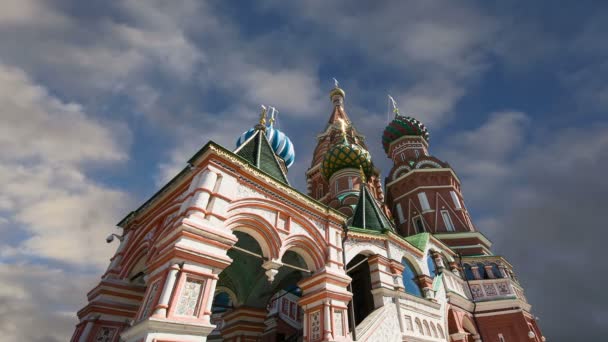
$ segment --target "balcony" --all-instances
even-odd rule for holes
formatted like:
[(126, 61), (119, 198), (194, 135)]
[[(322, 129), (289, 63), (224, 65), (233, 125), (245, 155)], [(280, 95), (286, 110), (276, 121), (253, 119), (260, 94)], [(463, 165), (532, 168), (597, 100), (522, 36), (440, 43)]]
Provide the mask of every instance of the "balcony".
[(482, 279), (478, 280), (470, 280), (469, 284), (464, 280), (451, 272), (443, 272), (444, 280), (447, 291), (457, 294), (462, 297), (475, 302), (488, 301), (506, 299), (519, 299), (527, 303), (523, 290), (516, 282), (509, 278)]

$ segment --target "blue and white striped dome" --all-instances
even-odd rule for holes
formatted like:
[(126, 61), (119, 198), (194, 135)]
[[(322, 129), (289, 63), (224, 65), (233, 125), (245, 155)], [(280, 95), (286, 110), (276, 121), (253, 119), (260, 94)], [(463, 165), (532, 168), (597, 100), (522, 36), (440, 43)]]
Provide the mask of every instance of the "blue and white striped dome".
[[(285, 163), (286, 167), (290, 167), (294, 163), (295, 159), (295, 153), (293, 145), (291, 141), (284, 133), (270, 125), (267, 125), (265, 133), (266, 137), (274, 151), (276, 155), (280, 157)], [(252, 136), (253, 136), (257, 128), (252, 128), (242, 134), (238, 139), (236, 144), (238, 149), (239, 147)]]

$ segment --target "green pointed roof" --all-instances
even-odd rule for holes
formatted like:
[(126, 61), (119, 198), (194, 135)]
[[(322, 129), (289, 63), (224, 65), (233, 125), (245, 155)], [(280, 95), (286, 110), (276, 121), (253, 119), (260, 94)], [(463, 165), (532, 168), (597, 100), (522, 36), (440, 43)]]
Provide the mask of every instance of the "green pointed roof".
[(359, 201), (355, 209), (351, 224), (350, 225), (357, 228), (361, 228), (367, 230), (373, 230), (381, 232), (388, 230), (394, 231), (393, 227), (390, 221), (383, 212), (374, 198), (369, 192), (366, 185), (362, 184), (359, 196)]
[(430, 238), (430, 234), (428, 233), (418, 233), (420, 234), (413, 235), (406, 237), (405, 236), (405, 240), (409, 242), (414, 246), (419, 249), (419, 250), (424, 251), (428, 242)]
[(252, 136), (234, 151), (234, 153), (248, 161), (252, 165), (283, 183), (289, 185), (286, 175), (280, 165), (276, 155), (269, 143), (262, 129), (258, 129), (253, 136)]

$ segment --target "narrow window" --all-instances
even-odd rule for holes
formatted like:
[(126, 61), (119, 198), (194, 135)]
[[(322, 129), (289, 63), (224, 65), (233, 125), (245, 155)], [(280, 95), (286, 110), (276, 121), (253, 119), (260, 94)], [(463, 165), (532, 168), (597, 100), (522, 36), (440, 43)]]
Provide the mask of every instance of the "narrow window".
[(402, 264), (404, 268), (402, 276), (405, 292), (422, 298), (422, 293), (418, 285), (417, 280), (418, 275), (416, 273), (414, 268), (411, 263), (404, 258), (402, 260)]
[(455, 229), (453, 223), (447, 210), (442, 210), (441, 212), (444, 223), (447, 231), (451, 232), (455, 231)]
[(415, 150), (416, 159), (420, 158), (419, 157), (419, 151), (417, 150)]
[(498, 334), (499, 342), (505, 342), (505, 339), (503, 335), (502, 334)]
[(421, 192), (417, 194), (419, 195), (418, 196), (420, 203), (423, 212), (431, 209), (428, 200), (427, 196), (425, 192)]
[(396, 206), (396, 209), (399, 222), (401, 224), (405, 222), (403, 211), (400, 203), (399, 202)]
[(459, 199), (455, 191), (450, 191), (450, 194), (454, 203), (456, 209), (462, 209), (462, 207)]
[(405, 155), (406, 154), (402, 153), (400, 155), (402, 161), (405, 161)]
[(349, 190), (352, 190), (353, 188), (353, 179), (352, 177), (348, 177), (348, 182)]
[(416, 233), (421, 233), (425, 231), (424, 225), (422, 220), (420, 216), (418, 216), (413, 219), (413, 223), (416, 231)]
[(317, 189), (317, 199), (318, 199), (322, 198), (323, 192), (323, 186), (320, 184)]
[(338, 180), (336, 180), (335, 185), (335, 193), (337, 194), (339, 190), (339, 184)]

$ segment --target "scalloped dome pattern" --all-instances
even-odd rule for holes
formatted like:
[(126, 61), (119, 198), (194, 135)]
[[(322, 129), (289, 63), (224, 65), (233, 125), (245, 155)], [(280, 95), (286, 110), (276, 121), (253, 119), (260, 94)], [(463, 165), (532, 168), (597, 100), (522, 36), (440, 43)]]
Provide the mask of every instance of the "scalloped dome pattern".
[(321, 166), (321, 171), (324, 177), (328, 180), (335, 172), (345, 168), (351, 168), (358, 169), (361, 167), (366, 175), (370, 175), (372, 170), (371, 156), (369, 152), (356, 144), (351, 144), (344, 142), (345, 143), (338, 144), (332, 147), (325, 156)]
[(387, 154), (389, 146), (392, 142), (404, 136), (422, 136), (427, 142), (429, 139), (429, 133), (426, 127), (419, 121), (412, 117), (397, 115), (391, 123), (384, 130), (382, 138), (382, 144), (385, 151)]
[[(286, 168), (292, 166), (295, 160), (295, 152), (293, 144), (289, 138), (281, 131), (273, 127), (268, 125), (265, 132), (266, 137), (276, 155), (280, 157), (285, 162)], [(257, 128), (252, 128), (245, 132), (237, 139), (236, 146), (239, 147), (252, 136), (253, 136)]]

